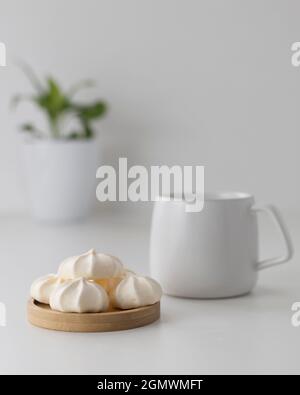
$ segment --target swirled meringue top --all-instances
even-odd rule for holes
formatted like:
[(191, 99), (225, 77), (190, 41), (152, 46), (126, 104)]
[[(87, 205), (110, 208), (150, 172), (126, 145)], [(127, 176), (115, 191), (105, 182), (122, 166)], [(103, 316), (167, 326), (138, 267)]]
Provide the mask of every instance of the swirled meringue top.
[(153, 304), (159, 301), (162, 295), (162, 290), (160, 285), (153, 278), (129, 274), (129, 275), (122, 280), (117, 286), (115, 290), (113, 295), (114, 301), (115, 306), (124, 309), (130, 309)]
[(89, 279), (96, 279), (117, 277), (121, 277), (124, 273), (124, 269), (122, 264), (119, 259), (110, 255), (105, 254), (101, 253), (97, 253), (93, 248), (87, 252), (81, 255), (70, 257), (65, 259), (60, 265), (58, 271), (58, 276), (63, 279), (72, 279), (82, 277)]
[(106, 291), (99, 285), (91, 281), (89, 281), (83, 278), (79, 278), (71, 280), (67, 280), (54, 289), (50, 296), (50, 305), (51, 309), (63, 312), (85, 313), (92, 312), (98, 312), (107, 311), (109, 304), (109, 300)]

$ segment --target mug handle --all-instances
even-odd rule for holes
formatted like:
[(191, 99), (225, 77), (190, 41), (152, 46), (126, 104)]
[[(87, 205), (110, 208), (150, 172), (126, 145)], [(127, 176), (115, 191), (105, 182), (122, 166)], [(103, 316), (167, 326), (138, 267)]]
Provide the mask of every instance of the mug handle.
[(286, 249), (284, 255), (278, 257), (270, 258), (257, 262), (257, 270), (261, 270), (267, 268), (284, 263), (288, 261), (292, 258), (294, 251), (291, 238), (286, 226), (280, 213), (277, 208), (272, 205), (256, 205), (251, 208), (257, 213), (260, 212), (264, 212), (268, 214), (276, 225), (282, 236), (285, 243)]

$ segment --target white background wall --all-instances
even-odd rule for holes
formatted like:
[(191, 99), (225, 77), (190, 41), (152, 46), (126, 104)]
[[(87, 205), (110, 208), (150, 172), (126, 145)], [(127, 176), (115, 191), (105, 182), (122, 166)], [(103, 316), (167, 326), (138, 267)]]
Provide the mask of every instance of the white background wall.
[(132, 164), (201, 164), (206, 166), (206, 188), (211, 190), (234, 189), (254, 192), (259, 200), (274, 201), (286, 211), (299, 212), (300, 193), (298, 170), (300, 162), (299, 149), (300, 70), (291, 66), (291, 43), (300, 40), (300, 2), (279, 0), (201, 0), (0, 0), (0, 40), (6, 44), (8, 52), (8, 67), (0, 69), (0, 178), (1, 182), (0, 211), (23, 210), (25, 206), (18, 168), (17, 139), (16, 128), (21, 121), (37, 117), (30, 105), (24, 105), (16, 114), (9, 111), (9, 100), (15, 93), (30, 91), (30, 86), (20, 71), (12, 64), (15, 58), (24, 59), (41, 73), (51, 72), (66, 86), (80, 78), (91, 77), (99, 82), (93, 96), (105, 97), (111, 105), (109, 117), (99, 125), (105, 163), (115, 163), (119, 156), (127, 156)]

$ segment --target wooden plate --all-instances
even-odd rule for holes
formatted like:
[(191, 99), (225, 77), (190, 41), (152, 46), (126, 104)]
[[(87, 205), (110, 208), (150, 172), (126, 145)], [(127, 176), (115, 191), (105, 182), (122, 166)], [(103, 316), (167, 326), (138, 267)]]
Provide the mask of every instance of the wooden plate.
[(65, 313), (54, 311), (48, 305), (40, 303), (32, 299), (29, 299), (27, 307), (27, 311), (28, 321), (33, 325), (44, 328), (61, 331), (76, 332), (97, 332), (114, 331), (131, 329), (147, 325), (159, 319), (160, 315), (160, 302), (144, 307), (128, 310), (113, 310), (103, 313)]

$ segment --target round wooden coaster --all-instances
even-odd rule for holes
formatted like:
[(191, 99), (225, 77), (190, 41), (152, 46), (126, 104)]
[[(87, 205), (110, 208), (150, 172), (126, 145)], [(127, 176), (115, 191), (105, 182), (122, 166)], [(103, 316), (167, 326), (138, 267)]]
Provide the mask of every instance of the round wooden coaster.
[(160, 302), (157, 302), (156, 304), (129, 310), (114, 310), (102, 313), (64, 313), (52, 310), (48, 305), (40, 303), (32, 299), (29, 299), (27, 307), (27, 311), (28, 321), (33, 325), (44, 328), (61, 331), (76, 332), (96, 332), (115, 331), (131, 329), (147, 325), (159, 319), (160, 315)]

